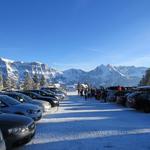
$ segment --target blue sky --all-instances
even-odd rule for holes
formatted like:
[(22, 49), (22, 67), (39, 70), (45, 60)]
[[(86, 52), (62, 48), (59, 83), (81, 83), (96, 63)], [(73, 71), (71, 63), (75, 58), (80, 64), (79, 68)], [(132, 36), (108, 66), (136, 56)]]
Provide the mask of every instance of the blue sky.
[(15, 60), (28, 61), (40, 61), (61, 70), (72, 68), (80, 68), (88, 70), (102, 64), (125, 65), (150, 66), (150, 8), (149, 10), (150, 0), (0, 0), (0, 56), (3, 57)]

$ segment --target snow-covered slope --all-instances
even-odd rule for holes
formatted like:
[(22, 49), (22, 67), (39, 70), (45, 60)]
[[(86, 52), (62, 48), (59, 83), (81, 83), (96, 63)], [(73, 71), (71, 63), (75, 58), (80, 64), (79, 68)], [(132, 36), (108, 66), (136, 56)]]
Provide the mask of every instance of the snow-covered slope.
[(38, 74), (40, 76), (43, 74), (44, 75), (46, 79), (50, 80), (55, 78), (55, 77), (59, 72), (54, 69), (53, 69), (42, 63), (38, 62), (32, 62), (30, 63), (18, 61), (14, 61), (2, 58), (0, 58), (0, 71), (2, 74), (4, 78), (10, 77), (11, 78), (18, 81), (19, 79), (19, 81), (23, 79), (24, 77), (25, 72), (28, 72), (32, 77), (34, 74)]

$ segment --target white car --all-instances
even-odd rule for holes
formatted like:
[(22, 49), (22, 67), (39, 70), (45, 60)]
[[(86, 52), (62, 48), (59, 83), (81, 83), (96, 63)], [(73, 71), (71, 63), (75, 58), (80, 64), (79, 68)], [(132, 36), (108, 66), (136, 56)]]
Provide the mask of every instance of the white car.
[(0, 131), (0, 150), (6, 150), (5, 142), (3, 138), (3, 136), (1, 130)]

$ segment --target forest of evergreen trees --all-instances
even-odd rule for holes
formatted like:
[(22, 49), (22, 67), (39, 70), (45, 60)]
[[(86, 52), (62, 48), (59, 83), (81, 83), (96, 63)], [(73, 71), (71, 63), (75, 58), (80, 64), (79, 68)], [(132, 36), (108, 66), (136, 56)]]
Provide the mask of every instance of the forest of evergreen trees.
[(35, 74), (32, 78), (28, 72), (27, 71), (24, 75), (24, 79), (23, 81), (18, 83), (17, 81), (13, 79), (8, 77), (9, 78), (5, 78), (1, 75), (3, 74), (0, 74), (0, 90), (7, 89), (21, 89), (25, 90), (38, 89), (41, 87), (46, 86), (48, 84), (46, 79), (45, 78), (43, 74), (40, 78), (39, 78), (37, 74)]

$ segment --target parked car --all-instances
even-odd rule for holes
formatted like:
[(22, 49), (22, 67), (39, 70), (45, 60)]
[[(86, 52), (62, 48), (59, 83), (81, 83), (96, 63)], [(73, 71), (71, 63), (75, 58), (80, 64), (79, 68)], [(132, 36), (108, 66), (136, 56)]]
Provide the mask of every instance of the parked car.
[(50, 110), (51, 109), (51, 105), (47, 102), (42, 100), (34, 100), (28, 96), (24, 94), (17, 92), (5, 92), (7, 93), (3, 93), (13, 98), (22, 103), (26, 103), (36, 105), (40, 107), (42, 107), (40, 108), (44, 111), (42, 112), (46, 112)]
[(6, 147), (5, 142), (3, 138), (3, 136), (1, 130), (0, 131), (0, 150), (6, 150)]
[(50, 88), (46, 87), (48, 88), (44, 87), (46, 88), (41, 88), (41, 90), (45, 91), (60, 97), (62, 99), (64, 99), (67, 95), (67, 93), (60, 90), (56, 88)]
[[(3, 134), (4, 139), (6, 144), (7, 149), (12, 149), (12, 147), (22, 145), (27, 143), (34, 137), (36, 128), (35, 122), (31, 118), (23, 116), (11, 114), (7, 114), (3, 113), (0, 112), (0, 128)], [(0, 150), (5, 150), (5, 147), (3, 148), (0, 147)]]
[(125, 87), (119, 86), (110, 86), (112, 87), (108, 87), (107, 90), (107, 94), (106, 101), (112, 102), (116, 102), (117, 94), (118, 92), (125, 91)]
[(0, 111), (4, 112), (5, 113), (17, 114), (22, 115), (29, 117), (30, 117), (36, 121), (40, 120), (42, 116), (42, 111), (40, 107), (30, 104), (24, 104), (19, 102), (15, 99), (5, 95), (0, 95)]
[(143, 92), (139, 94), (135, 97), (135, 103), (136, 107), (134, 107), (138, 110), (145, 110), (143, 111), (147, 113), (150, 112), (150, 93), (148, 92)]
[(42, 96), (51, 98), (53, 100), (58, 99), (56, 100), (60, 100), (59, 97), (58, 97), (54, 94), (48, 93), (42, 90), (30, 90), (30, 91), (38, 94)]
[(117, 93), (116, 94), (116, 103), (118, 104), (122, 104), (120, 105), (126, 106), (127, 96), (132, 93), (129, 91), (121, 91)]
[(127, 96), (126, 106), (132, 108), (136, 108), (137, 107), (136, 104), (136, 97), (140, 94), (142, 93), (140, 92), (134, 92), (130, 94)]
[(51, 87), (50, 90), (56, 93), (63, 94), (67, 95), (66, 91), (60, 89), (55, 87)]
[(119, 91), (113, 90), (107, 90), (107, 94), (106, 101), (111, 102), (115, 102), (116, 100), (116, 93)]
[(53, 99), (53, 101), (50, 97), (46, 97), (45, 95), (45, 97), (33, 92), (29, 91), (19, 91), (22, 93), (26, 95), (31, 97), (33, 99), (39, 100), (43, 100), (48, 102), (52, 105), (50, 106), (53, 107), (59, 106), (59, 101), (57, 99)]

